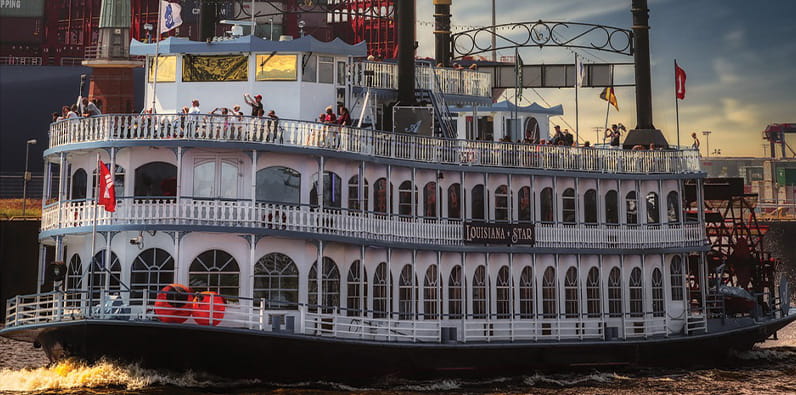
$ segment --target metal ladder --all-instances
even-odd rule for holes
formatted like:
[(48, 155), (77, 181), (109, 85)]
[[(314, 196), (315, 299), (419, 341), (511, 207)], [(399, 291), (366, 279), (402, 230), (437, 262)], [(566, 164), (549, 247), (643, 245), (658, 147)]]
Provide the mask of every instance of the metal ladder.
[(437, 133), (442, 136), (448, 138), (456, 138), (456, 134), (452, 124), (452, 117), (445, 99), (445, 97), (433, 65), (428, 65), (428, 70), (431, 80), (431, 85), (430, 89), (420, 86), (419, 80), (416, 83), (416, 90), (417, 94), (421, 100), (428, 99), (431, 103), (434, 110), (434, 114), (436, 121), (436, 125)]

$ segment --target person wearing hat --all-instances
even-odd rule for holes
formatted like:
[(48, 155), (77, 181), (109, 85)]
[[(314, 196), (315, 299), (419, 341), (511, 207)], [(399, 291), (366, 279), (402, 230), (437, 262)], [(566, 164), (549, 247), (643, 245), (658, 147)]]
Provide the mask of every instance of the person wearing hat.
[(252, 98), (250, 94), (246, 93), (245, 92), (244, 97), (245, 102), (252, 107), (251, 115), (256, 116), (264, 114), (262, 99), (262, 95), (257, 95)]

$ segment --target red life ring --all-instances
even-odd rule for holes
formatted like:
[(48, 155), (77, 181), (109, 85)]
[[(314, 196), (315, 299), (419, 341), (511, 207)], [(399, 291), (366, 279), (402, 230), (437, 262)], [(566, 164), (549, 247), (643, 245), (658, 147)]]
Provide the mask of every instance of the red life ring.
[(165, 287), (158, 293), (154, 311), (157, 317), (161, 322), (172, 323), (182, 323), (186, 321), (191, 314), (191, 296), (193, 292), (189, 287), (179, 284), (170, 284)]
[[(202, 325), (210, 325), (212, 319), (212, 326), (216, 326), (220, 323), (224, 316), (225, 306), (225, 301), (223, 297), (212, 291), (206, 291), (195, 295), (192, 315), (197, 324)], [(211, 315), (211, 305), (212, 307), (212, 318)]]

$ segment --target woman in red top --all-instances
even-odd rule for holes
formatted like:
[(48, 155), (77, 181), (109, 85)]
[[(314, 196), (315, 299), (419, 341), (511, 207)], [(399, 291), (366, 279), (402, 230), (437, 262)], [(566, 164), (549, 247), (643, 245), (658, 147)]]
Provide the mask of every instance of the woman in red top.
[(342, 126), (347, 126), (351, 124), (351, 118), (349, 110), (344, 106), (339, 106), (338, 109), (338, 114), (337, 123)]
[(328, 106), (324, 115), (323, 122), (326, 123), (336, 123), (337, 119), (335, 115), (331, 106)]

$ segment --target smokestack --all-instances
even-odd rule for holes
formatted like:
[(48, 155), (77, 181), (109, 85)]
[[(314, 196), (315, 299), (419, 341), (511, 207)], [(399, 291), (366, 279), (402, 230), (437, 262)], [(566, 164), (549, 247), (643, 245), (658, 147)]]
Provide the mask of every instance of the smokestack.
[(450, 8), (453, 0), (434, 0), (435, 11), (434, 15), (435, 25), (434, 36), (435, 34), (435, 59), (438, 64), (441, 63), (446, 67), (450, 67), (451, 53), (451, 44), (450, 29), (451, 21)]
[(397, 15), (398, 35), (398, 100), (400, 105), (405, 106), (409, 106), (416, 105), (415, 93), (414, 89), (415, 83), (415, 0), (399, 0), (395, 2)]

